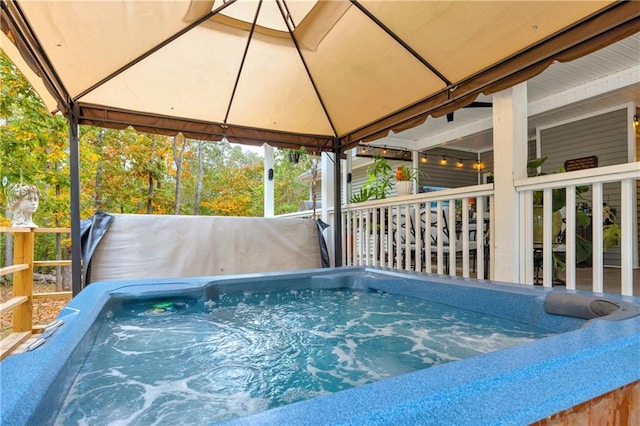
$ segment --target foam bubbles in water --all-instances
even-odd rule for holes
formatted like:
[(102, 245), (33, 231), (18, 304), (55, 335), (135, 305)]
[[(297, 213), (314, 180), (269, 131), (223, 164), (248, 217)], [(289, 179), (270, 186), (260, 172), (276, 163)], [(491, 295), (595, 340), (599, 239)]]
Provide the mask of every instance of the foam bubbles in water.
[(103, 323), (96, 341), (72, 387), (55, 424), (116, 424), (139, 425), (162, 424), (210, 424), (365, 384), (436, 365), (500, 349), (546, 336), (546, 334), (525, 325), (407, 297), (399, 297), (379, 292), (364, 292), (290, 289), (271, 293), (250, 292), (219, 294), (217, 301), (209, 300), (198, 307), (192, 303), (176, 304), (178, 315), (142, 316), (149, 308), (149, 303), (117, 309)]

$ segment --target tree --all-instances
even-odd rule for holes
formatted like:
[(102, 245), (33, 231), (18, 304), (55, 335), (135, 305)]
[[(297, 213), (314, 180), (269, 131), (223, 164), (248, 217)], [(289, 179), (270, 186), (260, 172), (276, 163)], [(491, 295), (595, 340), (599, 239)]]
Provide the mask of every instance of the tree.
[(299, 158), (297, 163), (290, 160), (289, 154), (292, 150), (276, 150), (274, 154), (274, 160), (275, 164), (274, 171), (275, 189), (274, 187), (275, 210), (276, 214), (288, 213), (297, 211), (301, 202), (310, 199), (310, 188), (302, 182), (299, 178), (302, 174), (310, 170), (312, 161), (310, 155), (303, 150), (293, 152), (300, 154)]
[[(210, 215), (263, 216), (263, 159), (255, 153), (243, 151), (239, 146), (224, 142), (208, 142), (189, 140), (180, 135), (175, 137), (140, 133), (131, 128), (116, 130), (82, 125), (80, 129), (80, 213), (82, 218), (88, 218), (98, 211), (118, 213), (145, 213), (159, 214), (187, 212)], [(60, 115), (50, 116), (38, 96), (14, 66), (0, 52), (0, 155), (0, 179), (6, 177), (8, 182), (17, 182), (21, 179), (40, 188), (42, 195), (34, 220), (42, 227), (70, 226), (70, 188), (68, 126), (66, 119)], [(309, 199), (309, 188), (298, 179), (310, 168), (310, 157), (302, 151), (298, 163), (289, 162), (288, 150), (276, 150), (275, 167), (276, 213), (295, 212), (301, 201)], [(39, 259), (67, 258), (71, 239), (52, 236), (38, 239), (35, 257)], [(0, 241), (5, 254), (4, 264), (12, 263), (11, 238)], [(0, 226), (10, 224), (10, 215), (8, 211), (0, 220)], [(0, 202), (6, 205), (4, 194), (0, 192)]]
[[(181, 135), (177, 135), (173, 137), (173, 146), (172, 144), (173, 157), (175, 165), (175, 189), (174, 212), (176, 215), (180, 214), (181, 188), (182, 176), (182, 168), (185, 151), (188, 145), (188, 141)], [(181, 141), (179, 151), (178, 148), (179, 140)]]
[[(4, 55), (0, 53), (0, 124), (0, 150), (2, 157), (0, 164), (0, 178), (13, 183), (23, 181), (38, 186), (42, 194), (36, 221), (41, 226), (68, 226), (68, 217), (60, 207), (68, 196), (68, 167), (65, 141), (68, 134), (68, 127), (63, 117), (49, 115), (38, 96), (23, 77)], [(52, 258), (54, 249), (59, 259), (65, 243), (59, 236), (51, 241), (38, 241), (36, 248), (36, 256)], [(6, 264), (12, 263), (12, 239), (7, 237), (5, 245)], [(0, 225), (8, 225), (10, 221), (8, 213), (5, 219), (0, 219)], [(5, 206), (6, 200), (3, 192), (0, 199)]]
[(200, 206), (202, 194), (202, 183), (204, 171), (203, 158), (203, 151), (202, 147), (203, 143), (202, 141), (197, 141), (197, 153), (198, 151), (197, 159), (198, 171), (196, 180), (195, 185), (195, 196), (193, 210), (193, 215), (198, 215), (200, 211)]

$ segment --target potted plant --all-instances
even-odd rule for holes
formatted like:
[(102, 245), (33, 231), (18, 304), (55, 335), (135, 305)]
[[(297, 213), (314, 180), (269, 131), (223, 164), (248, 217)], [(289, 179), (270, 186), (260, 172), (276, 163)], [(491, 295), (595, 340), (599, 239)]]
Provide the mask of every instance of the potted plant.
[(396, 191), (398, 195), (405, 195), (412, 193), (413, 180), (414, 182), (417, 178), (417, 172), (412, 170), (406, 166), (399, 166), (396, 170)]

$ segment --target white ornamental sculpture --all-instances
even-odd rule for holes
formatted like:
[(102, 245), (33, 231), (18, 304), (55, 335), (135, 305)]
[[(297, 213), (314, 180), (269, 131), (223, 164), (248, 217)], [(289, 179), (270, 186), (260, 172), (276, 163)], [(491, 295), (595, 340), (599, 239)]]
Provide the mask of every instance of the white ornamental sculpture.
[(6, 194), (8, 202), (8, 209), (13, 211), (12, 227), (20, 227), (39, 228), (33, 221), (32, 216), (37, 209), (39, 204), (40, 192), (36, 186), (21, 183), (17, 184), (10, 184), (7, 188)]

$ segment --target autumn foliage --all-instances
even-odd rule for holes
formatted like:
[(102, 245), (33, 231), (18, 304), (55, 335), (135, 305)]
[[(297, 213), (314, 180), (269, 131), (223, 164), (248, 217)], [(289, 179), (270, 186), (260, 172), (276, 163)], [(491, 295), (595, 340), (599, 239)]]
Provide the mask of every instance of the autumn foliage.
[[(97, 211), (148, 214), (188, 214), (238, 216), (262, 216), (264, 212), (263, 158), (256, 154), (225, 142), (212, 143), (186, 139), (181, 134), (175, 137), (139, 133), (132, 129), (115, 130), (80, 126), (80, 168), (81, 218), (89, 218)], [(38, 211), (34, 215), (34, 221), (41, 227), (70, 227), (70, 188), (69, 133), (67, 120), (60, 115), (52, 116), (44, 108), (38, 96), (8, 59), (0, 53), (0, 156), (0, 179), (10, 183), (22, 181), (38, 186), (42, 194)], [(295, 212), (301, 202), (310, 198), (308, 186), (298, 179), (310, 166), (310, 157), (303, 154), (299, 163), (291, 163), (284, 152), (275, 150), (275, 197), (276, 213)], [(46, 241), (36, 248), (36, 259), (68, 258), (69, 239)], [(11, 261), (4, 256), (6, 240), (0, 241), (0, 267)], [(0, 216), (0, 226), (10, 224), (7, 212)], [(0, 190), (0, 203), (6, 207), (5, 194)]]

